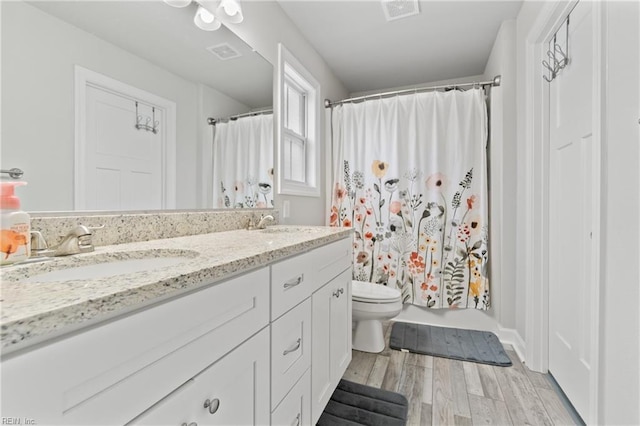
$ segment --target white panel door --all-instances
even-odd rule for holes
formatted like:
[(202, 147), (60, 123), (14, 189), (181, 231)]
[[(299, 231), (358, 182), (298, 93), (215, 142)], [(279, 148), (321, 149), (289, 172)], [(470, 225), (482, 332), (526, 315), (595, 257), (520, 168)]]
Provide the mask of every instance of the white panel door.
[[(593, 285), (591, 249), (592, 213), (592, 193), (599, 184), (592, 176), (592, 159), (593, 47), (592, 2), (581, 1), (571, 13), (569, 31), (570, 63), (550, 84), (549, 124), (550, 128), (550, 207), (549, 228), (550, 234), (549, 267), (549, 370), (583, 419), (588, 419), (590, 378), (592, 371), (590, 355), (591, 347), (591, 337), (596, 333), (591, 328), (592, 321), (590, 308), (593, 296)], [(564, 46), (565, 30), (563, 26), (558, 34), (560, 46)]]
[[(86, 86), (86, 125), (84, 173), (81, 178), (84, 182), (84, 208), (91, 210), (146, 210), (163, 208), (163, 186), (162, 141), (160, 133), (136, 129), (136, 103), (129, 98), (92, 86)], [(150, 106), (139, 103), (138, 114), (149, 117), (153, 115)], [(164, 119), (162, 109), (155, 108), (155, 119), (161, 123)]]

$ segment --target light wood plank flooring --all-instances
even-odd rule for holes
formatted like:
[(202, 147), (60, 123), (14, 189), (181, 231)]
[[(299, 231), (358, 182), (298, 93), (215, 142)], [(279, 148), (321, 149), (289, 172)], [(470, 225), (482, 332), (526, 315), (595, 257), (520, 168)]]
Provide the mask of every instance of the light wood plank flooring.
[[(506, 425), (572, 425), (576, 424), (553, 389), (546, 375), (531, 371), (523, 365), (510, 347), (505, 348), (513, 363), (512, 367), (500, 367), (390, 350), (388, 345), (382, 353), (376, 354), (354, 351), (352, 361), (343, 377), (347, 380), (401, 393), (407, 397), (409, 404), (408, 425), (474, 425), (483, 424)], [(391, 322), (384, 324), (387, 343), (391, 328)]]

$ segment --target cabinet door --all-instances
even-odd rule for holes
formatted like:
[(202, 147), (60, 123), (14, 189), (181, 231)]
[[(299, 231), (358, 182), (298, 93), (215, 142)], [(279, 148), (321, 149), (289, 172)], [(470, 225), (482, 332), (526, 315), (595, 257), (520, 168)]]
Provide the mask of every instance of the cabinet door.
[(269, 394), (269, 352), (264, 349), (269, 347), (269, 329), (265, 328), (261, 332), (184, 384), (134, 420), (131, 424), (142, 425), (177, 425), (195, 423), (201, 425), (261, 425), (268, 424), (270, 419)]
[(352, 308), (351, 301), (351, 269), (348, 269), (314, 293), (312, 297), (312, 333), (313, 337), (312, 348), (312, 424), (316, 423), (351, 360), (351, 334), (352, 330), (351, 317)]
[(333, 287), (330, 310), (330, 351), (329, 357), (331, 361), (331, 379), (334, 383), (334, 388), (344, 374), (351, 360), (352, 350), (352, 314), (351, 291), (351, 281), (352, 279), (351, 270), (348, 270), (330, 282)]

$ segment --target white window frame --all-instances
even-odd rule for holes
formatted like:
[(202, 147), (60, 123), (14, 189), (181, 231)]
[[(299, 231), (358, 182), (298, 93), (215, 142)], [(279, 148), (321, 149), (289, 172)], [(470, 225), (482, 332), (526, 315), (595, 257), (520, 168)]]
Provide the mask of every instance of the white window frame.
[[(277, 109), (279, 113), (277, 119), (276, 170), (277, 194), (315, 197), (320, 197), (320, 114), (321, 108), (320, 101), (320, 86), (318, 82), (308, 70), (280, 43), (278, 51), (278, 84)], [(304, 105), (305, 115), (303, 122), (305, 134), (301, 135), (284, 128), (285, 106), (285, 81), (302, 91), (305, 95), (305, 101)], [(304, 137), (305, 153), (305, 181), (301, 182), (284, 178), (285, 162), (285, 136), (290, 136), (300, 140), (300, 136)]]

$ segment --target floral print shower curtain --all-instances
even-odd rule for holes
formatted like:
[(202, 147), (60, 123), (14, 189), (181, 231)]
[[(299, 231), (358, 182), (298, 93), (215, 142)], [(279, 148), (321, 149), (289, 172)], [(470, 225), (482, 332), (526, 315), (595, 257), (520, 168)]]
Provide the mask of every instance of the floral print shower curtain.
[(273, 207), (273, 114), (268, 114), (243, 117), (216, 124), (213, 144), (213, 193), (214, 207), (221, 208), (268, 208)]
[(487, 115), (484, 91), (480, 88), (466, 91), (428, 92), (337, 106), (332, 110), (333, 189), (330, 225), (354, 227), (354, 279), (393, 287), (401, 290), (403, 302), (431, 308), (465, 308), (488, 309), (490, 302), (488, 272), (488, 196), (486, 146), (487, 140)]

